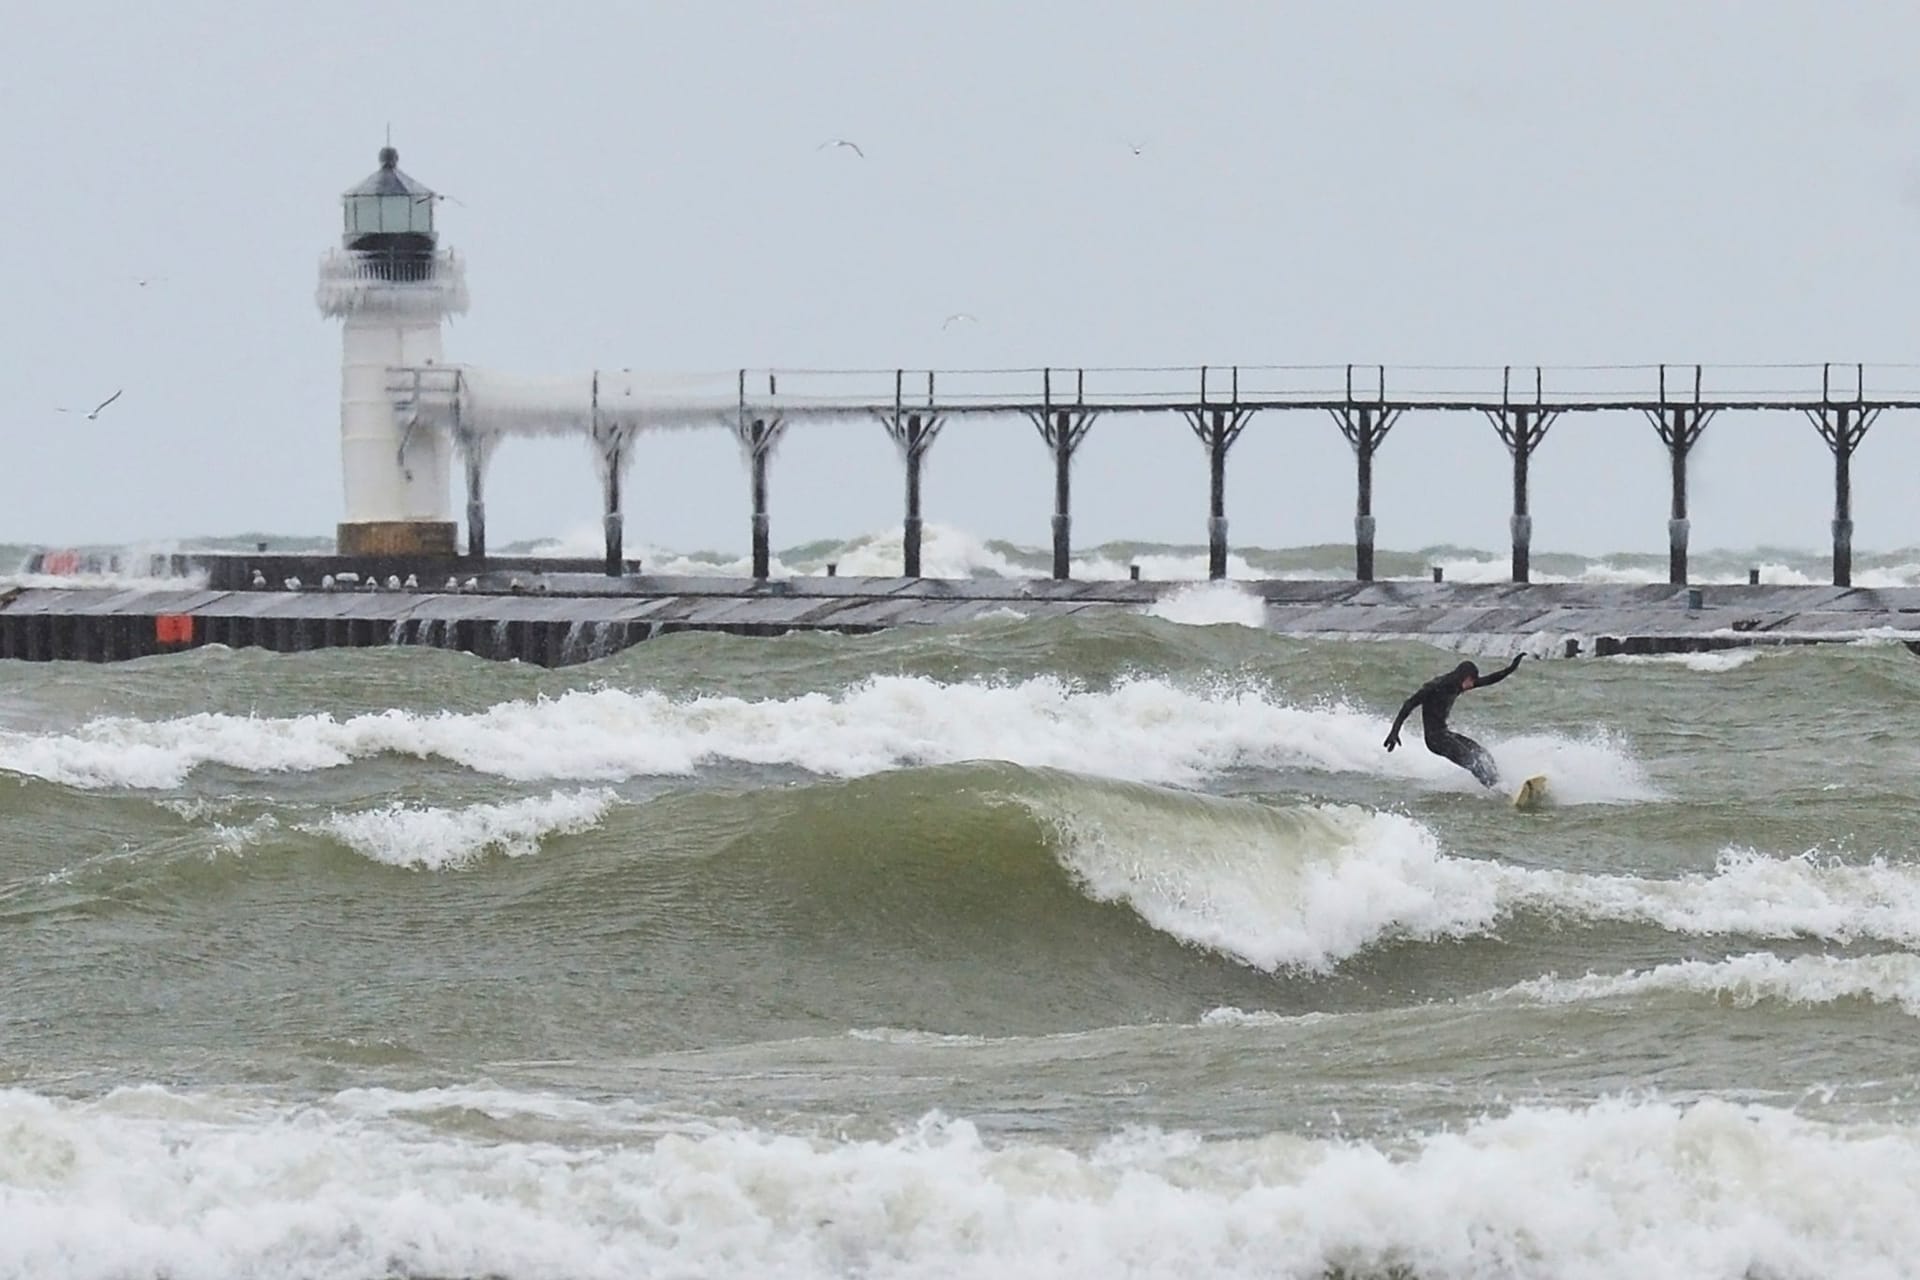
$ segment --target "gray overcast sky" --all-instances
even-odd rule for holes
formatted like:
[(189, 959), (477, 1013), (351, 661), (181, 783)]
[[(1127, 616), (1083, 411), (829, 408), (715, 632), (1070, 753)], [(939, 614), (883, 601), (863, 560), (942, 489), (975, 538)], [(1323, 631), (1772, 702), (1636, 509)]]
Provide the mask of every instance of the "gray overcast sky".
[[(101, 541), (240, 532), (328, 533), (339, 515), (338, 333), (311, 301), (318, 254), (338, 241), (340, 192), (372, 171), (388, 123), (408, 172), (462, 202), (441, 206), (442, 241), (466, 255), (474, 306), (447, 333), (448, 358), (533, 374), (622, 365), (658, 369), (1318, 362), (1526, 363), (1920, 361), (1920, 10), (1909, 3), (1001, 4), (769, 5), (0, 3), (0, 161), (7, 176), (0, 318), (0, 541)], [(1830, 456), (1804, 419), (1727, 419), (1711, 424), (1694, 458), (1694, 546), (1826, 545)], [(1650, 427), (1637, 417), (1563, 419), (1534, 461), (1535, 550), (1664, 549), (1666, 465)], [(1379, 456), (1380, 545), (1506, 544), (1508, 464), (1490, 426), (1465, 417), (1405, 419)], [(1177, 418), (1103, 420), (1076, 466), (1076, 539), (1204, 540), (1205, 455)], [(1331, 422), (1309, 414), (1258, 417), (1232, 456), (1228, 502), (1234, 543), (1273, 546), (1351, 538), (1352, 458)], [(900, 466), (877, 425), (796, 429), (773, 464), (774, 544), (891, 528), (901, 515)], [(730, 437), (717, 432), (643, 439), (629, 485), (629, 538), (677, 548), (744, 549), (748, 539), (745, 473)], [(1044, 546), (1050, 462), (1030, 425), (1013, 421), (950, 426), (929, 460), (929, 519)], [(494, 462), (488, 511), (495, 542), (591, 526), (599, 494), (582, 445), (516, 441)], [(1920, 544), (1920, 415), (1882, 419), (1857, 458), (1858, 547)], [(52, 413), (120, 388), (125, 397), (94, 424)], [(830, 136), (857, 140), (867, 158), (816, 147)]]

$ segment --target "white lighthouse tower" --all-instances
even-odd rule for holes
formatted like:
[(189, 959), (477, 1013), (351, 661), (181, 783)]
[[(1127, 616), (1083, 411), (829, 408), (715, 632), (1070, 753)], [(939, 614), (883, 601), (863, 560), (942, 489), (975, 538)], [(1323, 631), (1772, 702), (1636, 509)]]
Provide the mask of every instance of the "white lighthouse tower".
[(317, 299), (322, 314), (344, 320), (341, 419), (345, 514), (336, 534), (340, 554), (377, 555), (455, 554), (455, 529), (450, 499), (451, 443), (445, 430), (396, 414), (388, 394), (389, 368), (440, 363), (442, 318), (466, 310), (467, 297), (463, 266), (452, 252), (439, 250), (434, 226), (436, 194), (398, 169), (398, 153), (390, 145), (379, 152), (379, 170), (343, 195), (344, 227), (341, 249), (328, 252), (321, 261)]

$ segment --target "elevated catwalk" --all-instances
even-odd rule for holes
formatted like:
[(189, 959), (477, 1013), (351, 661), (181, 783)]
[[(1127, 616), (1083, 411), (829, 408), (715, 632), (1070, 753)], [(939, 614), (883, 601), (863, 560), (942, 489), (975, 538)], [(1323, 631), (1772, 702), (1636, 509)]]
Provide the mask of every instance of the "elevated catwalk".
[(1690, 454), (1710, 422), (1722, 414), (1782, 413), (1808, 420), (1833, 455), (1833, 583), (1851, 585), (1853, 537), (1851, 463), (1869, 429), (1884, 413), (1920, 410), (1920, 368), (1906, 365), (1826, 364), (1759, 366), (1678, 365), (1549, 367), (1230, 366), (981, 370), (737, 370), (706, 375), (600, 370), (563, 377), (528, 377), (435, 362), (387, 367), (385, 388), (404, 457), (409, 438), (445, 441), (465, 463), (468, 558), (486, 557), (485, 472), (500, 440), (515, 436), (572, 436), (587, 440), (602, 485), (606, 572), (618, 574), (624, 547), (623, 477), (643, 436), (661, 429), (724, 429), (736, 434), (750, 471), (752, 561), (756, 579), (770, 576), (769, 461), (787, 431), (810, 423), (870, 421), (886, 429), (904, 461), (903, 577), (920, 575), (922, 469), (940, 433), (957, 421), (995, 416), (1025, 418), (1036, 428), (1053, 470), (1052, 574), (1070, 577), (1073, 459), (1094, 424), (1112, 415), (1159, 415), (1185, 423), (1209, 456), (1207, 536), (1210, 578), (1225, 577), (1229, 548), (1225, 494), (1229, 451), (1247, 429), (1281, 414), (1331, 418), (1353, 449), (1355, 461), (1354, 577), (1365, 582), (1375, 577), (1374, 459), (1397, 423), (1408, 414), (1462, 413), (1486, 419), (1511, 455), (1512, 580), (1529, 582), (1533, 523), (1529, 472), (1552, 426), (1567, 414), (1606, 414), (1650, 424), (1664, 449), (1671, 496), (1667, 533), (1671, 584), (1688, 582)]

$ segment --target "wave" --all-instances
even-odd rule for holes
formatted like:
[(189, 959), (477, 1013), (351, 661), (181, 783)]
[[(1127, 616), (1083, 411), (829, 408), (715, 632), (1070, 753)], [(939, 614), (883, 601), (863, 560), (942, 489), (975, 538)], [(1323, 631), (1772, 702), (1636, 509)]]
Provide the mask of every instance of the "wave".
[(337, 839), (371, 860), (388, 866), (438, 870), (466, 866), (493, 850), (511, 858), (535, 854), (548, 837), (581, 833), (596, 827), (615, 802), (614, 792), (602, 788), (553, 793), (504, 803), (480, 803), (453, 809), (397, 804), (369, 810), (335, 814), (301, 829)]
[(1920, 946), (1920, 866), (1878, 858), (1851, 864), (1814, 851), (1782, 858), (1749, 849), (1730, 849), (1720, 854), (1713, 871), (1662, 879), (1503, 867), (1503, 898), (1511, 907), (1586, 921), (1651, 925), (1674, 933), (1778, 938), (1811, 937), (1836, 942), (1875, 941)]
[[(991, 538), (948, 525), (929, 523), (923, 527), (922, 570), (929, 577), (1037, 578), (1051, 575), (1051, 550)], [(1691, 556), (1690, 579), (1700, 585), (1744, 584), (1755, 569), (1767, 585), (1825, 585), (1832, 582), (1828, 551), (1766, 548), (1707, 549)], [(1136, 565), (1145, 579), (1159, 581), (1205, 581), (1211, 555), (1206, 545), (1150, 543), (1122, 540), (1077, 550), (1071, 559), (1074, 577), (1093, 580), (1126, 579)], [(822, 574), (831, 562), (842, 575), (897, 576), (903, 565), (903, 533), (896, 527), (845, 538), (828, 538), (782, 550), (772, 558), (773, 577)], [(1424, 580), (1437, 567), (1448, 581), (1501, 584), (1511, 580), (1511, 554), (1505, 549), (1432, 546), (1413, 549), (1378, 549), (1375, 570), (1382, 580)], [(1535, 550), (1530, 566), (1533, 582), (1608, 585), (1664, 584), (1670, 579), (1667, 553), (1615, 552), (1589, 555)], [(1225, 570), (1228, 579), (1351, 580), (1355, 553), (1350, 543), (1328, 543), (1286, 547), (1233, 547)], [(651, 572), (745, 577), (753, 568), (748, 555), (713, 551), (685, 552), (648, 545), (639, 552)], [(1872, 588), (1920, 585), (1920, 552), (1910, 548), (1877, 552), (1855, 551), (1854, 585)], [(603, 550), (601, 529), (593, 523), (556, 537), (508, 549), (530, 554), (597, 559)]]
[(1689, 960), (1621, 974), (1589, 974), (1576, 979), (1550, 975), (1520, 983), (1500, 994), (1553, 1004), (1582, 1003), (1648, 995), (1677, 994), (1713, 996), (1744, 1008), (1765, 1002), (1813, 1006), (1854, 999), (1889, 1005), (1920, 1018), (1920, 956), (1903, 953), (1858, 956), (1809, 955), (1785, 958), (1764, 951), (1713, 961)]
[[(573, 690), (548, 699), (503, 702), (478, 713), (389, 711), (338, 718), (324, 714), (274, 718), (205, 713), (160, 721), (103, 717), (71, 731), (40, 734), (0, 731), (0, 768), (83, 788), (174, 789), (198, 768), (214, 765), (251, 773), (305, 773), (382, 755), (437, 759), (518, 782), (692, 775), (703, 767), (733, 765), (789, 767), (822, 776), (849, 777), (912, 766), (990, 760), (1137, 781), (1187, 786), (1238, 769), (1291, 769), (1415, 780), (1435, 789), (1479, 790), (1461, 770), (1419, 749), (1382, 753), (1385, 717), (1342, 703), (1300, 708), (1280, 701), (1264, 684), (1244, 680), (1193, 687), (1157, 678), (1129, 678), (1100, 690), (1056, 677), (950, 683), (915, 676), (874, 676), (839, 691), (761, 700), (601, 688)], [(1639, 800), (1655, 795), (1622, 740), (1609, 736), (1524, 735), (1487, 743), (1507, 776), (1550, 773), (1563, 803)]]
[(1920, 1245), (1920, 1219), (1906, 1210), (1920, 1177), (1920, 1133), (1908, 1126), (1850, 1127), (1712, 1099), (1689, 1106), (1653, 1101), (1525, 1108), (1391, 1144), (1277, 1134), (1231, 1139), (1137, 1128), (1077, 1150), (1039, 1138), (997, 1138), (966, 1119), (932, 1114), (895, 1132), (847, 1136), (647, 1118), (630, 1106), (507, 1095), (327, 1098), (294, 1104), (143, 1087), (76, 1102), (1, 1091), (0, 1277), (60, 1275), (76, 1280), (137, 1275), (622, 1277), (651, 1274), (776, 1274), (795, 1277), (1007, 1277), (1085, 1275), (1318, 1277), (1326, 1275), (1672, 1277), (1824, 1274), (1905, 1276)]
[[(1040, 579), (1052, 575), (1051, 551), (982, 537), (950, 525), (930, 522), (922, 526), (921, 573), (930, 578)], [(899, 577), (904, 567), (904, 534), (897, 527), (844, 539), (826, 539), (783, 550), (769, 558), (769, 577), (780, 578), (825, 574), (830, 563), (841, 576)], [(1210, 555), (1206, 547), (1160, 548), (1118, 543), (1081, 551), (1071, 556), (1072, 576), (1085, 580), (1126, 580), (1137, 566), (1144, 578), (1157, 581), (1206, 580)], [(754, 571), (751, 555), (706, 551), (684, 552), (645, 544), (632, 552), (651, 574), (745, 577)], [(604, 553), (603, 534), (597, 523), (517, 548), (526, 554), (545, 557), (598, 559)], [(1269, 576), (1243, 555), (1229, 556), (1228, 577), (1245, 580)], [(1341, 575), (1329, 570), (1303, 576), (1333, 578)]]
[[(1445, 853), (1432, 829), (1408, 817), (1351, 806), (1309, 805), (1281, 808), (1201, 796), (1177, 796), (1114, 787), (1030, 796), (1023, 801), (1054, 833), (1060, 861), (1096, 900), (1124, 902), (1155, 929), (1262, 970), (1289, 968), (1323, 971), (1382, 943), (1494, 935), (1532, 918), (1582, 925), (1631, 924), (1683, 935), (1818, 939), (1920, 945), (1920, 867), (1878, 859), (1853, 865), (1813, 853), (1781, 858), (1741, 849), (1723, 853), (1712, 872), (1660, 878), (1545, 870)], [(1791, 970), (1802, 981), (1815, 966)]]
[(1228, 583), (1209, 583), (1183, 588), (1160, 598), (1144, 611), (1150, 616), (1185, 625), (1235, 624), (1250, 627), (1262, 627), (1266, 619), (1266, 605), (1264, 599)]
[[(331, 554), (331, 538), (243, 536), (186, 538), (133, 546), (87, 546), (73, 549), (87, 566), (125, 564), (133, 571), (109, 569), (79, 575), (27, 573), (35, 554), (57, 548), (0, 544), (0, 585), (130, 587), (155, 584), (139, 567), (156, 555), (249, 552), (263, 541), (274, 554)], [(933, 578), (1042, 578), (1052, 574), (1052, 550), (998, 539), (942, 523), (927, 523), (922, 535), (922, 573)], [(892, 527), (848, 537), (824, 538), (777, 551), (769, 569), (774, 579), (824, 574), (830, 564), (843, 576), (898, 576), (904, 565), (903, 531)], [(1210, 551), (1205, 545), (1120, 541), (1081, 549), (1072, 556), (1072, 575), (1084, 580), (1125, 580), (1136, 567), (1147, 580), (1201, 582), (1208, 578)], [(1691, 581), (1701, 585), (1742, 584), (1755, 569), (1767, 585), (1827, 585), (1832, 577), (1826, 550), (1766, 548), (1701, 550), (1691, 557)], [(1491, 583), (1510, 581), (1510, 554), (1503, 549), (1434, 546), (1376, 551), (1376, 572), (1382, 580), (1424, 580), (1437, 567), (1450, 582)], [(1227, 579), (1351, 580), (1355, 554), (1350, 544), (1328, 543), (1287, 547), (1234, 547), (1227, 558)], [(1537, 583), (1662, 584), (1669, 580), (1666, 552), (1582, 554), (1536, 550), (1530, 578)], [(746, 552), (677, 549), (642, 543), (628, 548), (650, 574), (747, 577), (754, 567)], [(1876, 552), (1856, 549), (1852, 580), (1858, 588), (1920, 586), (1920, 550), (1904, 548)], [(501, 554), (597, 560), (604, 554), (603, 532), (596, 521), (555, 536), (504, 546)]]
[[(1038, 963), (1079, 965), (1122, 954), (1180, 968), (1091, 908), (1119, 906), (1155, 935), (1259, 971), (1328, 972), (1366, 951), (1406, 944), (1622, 925), (1681, 935), (1920, 944), (1920, 866), (1883, 857), (1848, 862), (1817, 851), (1788, 856), (1728, 848), (1711, 869), (1669, 876), (1555, 870), (1466, 855), (1444, 848), (1435, 828), (1406, 813), (1298, 798), (1236, 799), (1026, 765), (979, 762), (883, 770), (863, 779), (724, 793), (700, 789), (626, 803), (601, 786), (451, 806), (405, 804), (304, 814), (296, 807), (165, 798), (169, 822), (144, 838), (118, 810), (101, 818), (127, 830), (132, 843), (78, 861), (46, 882), (126, 903), (150, 893), (171, 904), (196, 902), (224, 875), (246, 876), (267, 849), (270, 867), (341, 844), (370, 863), (437, 871), (471, 866), (490, 854), (525, 858), (565, 835), (602, 831), (590, 863), (559, 865), (540, 891), (560, 898), (528, 910), (578, 910), (583, 887), (604, 883), (587, 909), (635, 919), (655, 910), (714, 920), (764, 920), (769, 947), (796, 926), (778, 904), (800, 901), (809, 938), (865, 926), (877, 911), (918, 938), (950, 937), (970, 953), (984, 945)], [(40, 782), (27, 789), (37, 812), (57, 803), (59, 792)], [(339, 863), (322, 863), (312, 874), (349, 874)], [(671, 881), (671, 903), (653, 893)]]
[(1620, 665), (1673, 666), (1705, 674), (1719, 674), (1740, 669), (1761, 658), (1765, 652), (1757, 647), (1706, 652), (1651, 655), (1627, 655), (1608, 658), (1608, 662)]
[[(1750, 952), (1714, 960), (1685, 960), (1617, 973), (1588, 973), (1577, 978), (1548, 974), (1463, 1000), (1466, 1005), (1518, 1002), (1554, 1006), (1577, 1005), (1651, 997), (1707, 997), (1742, 1009), (1771, 1004), (1817, 1008), (1850, 1000), (1894, 1007), (1909, 1016), (1920, 1017), (1920, 956), (1902, 952), (1853, 956), (1820, 954), (1785, 957), (1769, 952)], [(1224, 1006), (1207, 1010), (1198, 1023), (1204, 1027), (1303, 1025), (1345, 1016), (1368, 1017), (1314, 1012), (1291, 1014)]]
[(1179, 796), (1137, 788), (1083, 786), (1028, 794), (1021, 802), (1053, 833), (1058, 859), (1095, 901), (1124, 903), (1158, 931), (1267, 971), (1289, 968), (1323, 971), (1387, 937), (1426, 940), (1485, 932), (1498, 916), (1497, 891), (1461, 861), (1441, 856), (1433, 832), (1408, 817), (1339, 805), (1270, 806), (1203, 796)]
[[(836, 937), (869, 937), (880, 924), (899, 973), (926, 973), (927, 957), (979, 953), (998, 957), (990, 969), (1056, 976), (1118, 967), (1120, 985), (1167, 991), (1219, 980), (1204, 952), (1250, 970), (1326, 972), (1371, 946), (1487, 933), (1500, 915), (1500, 886), (1472, 862), (1443, 856), (1433, 832), (1412, 818), (1347, 804), (1259, 803), (1004, 765), (974, 764), (893, 772), (861, 780), (725, 794), (693, 790), (626, 804), (601, 787), (459, 806), (391, 805), (304, 817), (293, 807), (256, 813), (256, 802), (160, 801), (170, 819), (126, 847), (81, 859), (0, 893), (8, 916), (26, 917), (76, 905), (193, 913), (229, 900), (235, 882), (258, 876), (353, 877), (356, 864), (442, 871), (473, 867), (490, 853), (516, 859), (551, 850), (555, 837), (603, 830), (592, 856), (559, 862), (520, 898), (531, 918), (562, 917), (576, 930), (595, 920), (680, 931), (723, 920), (775, 956), (798, 929), (812, 948)], [(1103, 986), (1087, 1002), (1093, 1025), (1131, 997)], [(345, 866), (325, 852), (343, 844), (359, 856)]]

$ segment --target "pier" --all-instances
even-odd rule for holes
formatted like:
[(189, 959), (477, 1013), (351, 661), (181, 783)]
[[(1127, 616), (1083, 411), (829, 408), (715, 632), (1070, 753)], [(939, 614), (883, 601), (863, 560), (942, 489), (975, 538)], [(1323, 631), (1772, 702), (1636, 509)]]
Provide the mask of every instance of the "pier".
[[(1354, 580), (1236, 582), (1263, 601), (1266, 629), (1296, 636), (1428, 639), (1440, 644), (1580, 657), (1893, 638), (1920, 652), (1920, 588), (1853, 589), (1851, 462), (1868, 431), (1886, 412), (1920, 411), (1919, 366), (1832, 365), (1435, 368), (1295, 366), (967, 371), (748, 371), (664, 378), (623, 371), (531, 380), (453, 365), (386, 366), (384, 387), (399, 434), (393, 465), (423, 438), (462, 462), (467, 484), (465, 554), (455, 552), (451, 523), (434, 521), (432, 539), (411, 536), (406, 520), (342, 525), (342, 555), (174, 555), (165, 571), (202, 576), (205, 587), (41, 588), (0, 592), (0, 659), (118, 661), (216, 644), (291, 652), (340, 647), (424, 646), (554, 667), (603, 657), (654, 637), (692, 630), (763, 636), (807, 630), (857, 634), (893, 627), (1144, 610), (1190, 583), (1072, 580), (1072, 467), (1076, 451), (1103, 416), (1159, 414), (1190, 430), (1208, 454), (1208, 578), (1226, 578), (1229, 547), (1225, 481), (1233, 444), (1271, 415), (1321, 415), (1348, 440), (1355, 460)], [(1688, 457), (1714, 418), (1726, 412), (1788, 413), (1806, 418), (1833, 456), (1832, 586), (1689, 584)], [(1642, 587), (1531, 583), (1530, 471), (1555, 422), (1570, 412), (1637, 418), (1663, 444), (1671, 492), (1668, 584)], [(1410, 416), (1476, 414), (1494, 430), (1512, 457), (1511, 583), (1375, 581), (1375, 456)], [(940, 580), (921, 577), (921, 473), (944, 427), (978, 415), (1020, 416), (1033, 424), (1054, 475), (1051, 578)], [(870, 421), (894, 440), (903, 462), (903, 559), (900, 577), (772, 577), (769, 466), (785, 433), (847, 418)], [(679, 578), (650, 574), (624, 554), (623, 476), (652, 428), (720, 428), (737, 436), (750, 472), (750, 578)], [(491, 557), (486, 550), (485, 469), (501, 438), (513, 435), (582, 436), (592, 444), (604, 498), (605, 556), (591, 561)]]
[[(1237, 442), (1284, 419), (1313, 418), (1342, 433), (1354, 456), (1353, 581), (1237, 582), (1260, 599), (1263, 626), (1286, 635), (1397, 638), (1573, 657), (1889, 637), (1920, 644), (1920, 589), (1854, 590), (1852, 459), (1882, 414), (1920, 410), (1920, 364), (1516, 366), (1252, 365), (829, 370), (736, 368), (706, 374), (600, 369), (560, 375), (519, 375), (446, 360), (443, 323), (468, 309), (466, 261), (440, 241), (436, 192), (404, 171), (389, 143), (372, 174), (340, 195), (342, 236), (320, 259), (314, 302), (341, 325), (343, 509), (334, 556), (218, 555), (175, 557), (163, 576), (130, 586), (0, 590), (0, 659), (115, 661), (215, 645), (293, 651), (386, 645), (430, 647), (554, 666), (600, 658), (654, 637), (691, 630), (756, 635), (967, 623), (1003, 616), (1045, 619), (1149, 609), (1186, 583), (1073, 581), (1073, 466), (1079, 449), (1109, 416), (1155, 417), (1195, 438), (1208, 457), (1204, 525), (1209, 580), (1226, 578), (1230, 555), (1227, 473)], [(1696, 586), (1690, 582), (1689, 459), (1704, 433), (1726, 412), (1804, 417), (1832, 456), (1832, 587)], [(1668, 584), (1648, 587), (1533, 584), (1531, 475), (1556, 423), (1569, 414), (1608, 414), (1659, 439), (1670, 490)], [(1394, 438), (1439, 413), (1484, 419), (1511, 457), (1510, 584), (1376, 581), (1375, 460)], [(898, 578), (774, 577), (771, 470), (781, 442), (792, 433), (854, 420), (887, 433), (902, 460), (903, 549)], [(1050, 578), (935, 580), (922, 576), (923, 474), (948, 429), (989, 416), (1029, 422), (1041, 444), (1030, 463), (1051, 469)], [(723, 430), (739, 443), (748, 473), (749, 578), (661, 577), (626, 556), (628, 470), (645, 464), (650, 432), (669, 429)], [(487, 548), (486, 475), (502, 441), (520, 436), (585, 442), (600, 485), (604, 555), (591, 562), (498, 558)]]
[(1511, 580), (1531, 581), (1530, 472), (1555, 423), (1567, 414), (1611, 414), (1649, 426), (1664, 448), (1672, 500), (1666, 531), (1671, 586), (1689, 583), (1688, 460), (1706, 428), (1723, 412), (1789, 414), (1806, 419), (1833, 458), (1832, 584), (1851, 586), (1854, 519), (1850, 466), (1868, 431), (1884, 413), (1920, 410), (1920, 365), (1821, 364), (1766, 366), (1675, 365), (1550, 367), (1198, 366), (1192, 368), (832, 371), (743, 369), (720, 374), (659, 376), (601, 369), (569, 378), (531, 379), (450, 364), (390, 367), (387, 394), (404, 429), (448, 438), (465, 463), (468, 558), (486, 557), (484, 472), (500, 438), (517, 435), (576, 435), (591, 441), (604, 495), (605, 573), (620, 576), (626, 524), (621, 479), (646, 431), (664, 427), (725, 429), (737, 436), (751, 473), (749, 527), (754, 579), (766, 581), (770, 566), (769, 465), (785, 433), (817, 421), (871, 420), (891, 436), (904, 462), (903, 577), (919, 577), (922, 527), (921, 475), (944, 426), (981, 415), (1024, 418), (1034, 426), (1053, 472), (1052, 574), (1063, 582), (1072, 576), (1072, 461), (1099, 420), (1110, 415), (1159, 415), (1188, 427), (1209, 455), (1206, 534), (1210, 577), (1225, 578), (1229, 548), (1226, 477), (1233, 444), (1273, 414), (1328, 418), (1350, 444), (1355, 461), (1354, 577), (1362, 583), (1375, 578), (1374, 460), (1392, 432), (1408, 415), (1467, 414), (1486, 419), (1512, 459)]
[[(801, 632), (865, 634), (898, 627), (956, 625), (1003, 618), (1058, 619), (1144, 611), (1193, 583), (1032, 579), (951, 580), (821, 576), (766, 581), (629, 574), (614, 580), (575, 564), (541, 572), (495, 570), (436, 589), (385, 585), (390, 579), (315, 587), (316, 577), (273, 587), (18, 588), (0, 593), (0, 659), (122, 661), (216, 645), (286, 652), (385, 646), (426, 647), (554, 667), (596, 660), (656, 637), (692, 631), (763, 637)], [(1707, 587), (1409, 582), (1242, 581), (1230, 587), (1262, 600), (1265, 629), (1292, 637), (1428, 641), (1440, 646), (1577, 658), (1892, 639), (1920, 654), (1920, 588), (1870, 590), (1813, 586), (1719, 585)], [(337, 557), (224, 558), (209, 567), (212, 579), (250, 578), (263, 564), (313, 573), (340, 566)]]

